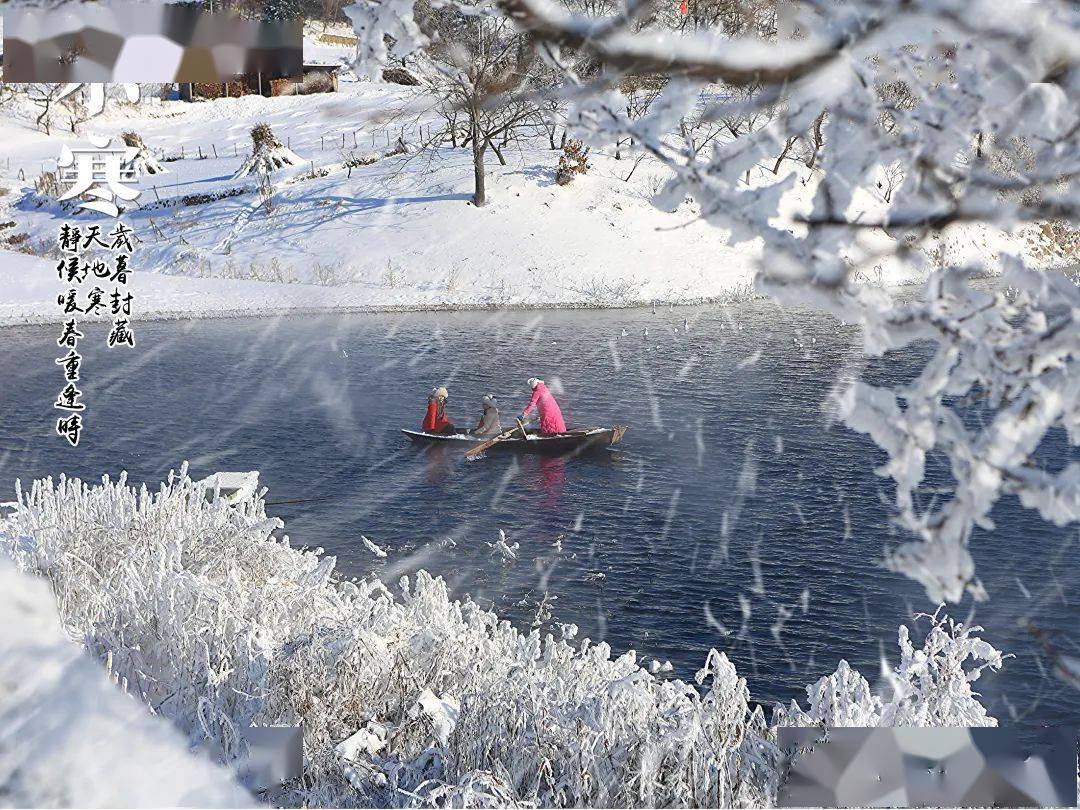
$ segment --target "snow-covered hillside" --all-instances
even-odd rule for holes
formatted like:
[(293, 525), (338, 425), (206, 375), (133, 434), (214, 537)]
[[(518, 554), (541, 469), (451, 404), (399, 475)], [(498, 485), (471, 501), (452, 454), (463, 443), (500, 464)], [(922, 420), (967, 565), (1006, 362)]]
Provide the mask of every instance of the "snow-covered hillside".
[[(518, 306), (619, 306), (657, 302), (693, 302), (747, 295), (760, 252), (760, 241), (730, 246), (725, 233), (700, 221), (689, 203), (669, 214), (650, 203), (668, 171), (651, 160), (614, 159), (614, 149), (591, 152), (589, 173), (563, 188), (553, 182), (558, 155), (542, 135), (505, 147), (506, 166), (488, 156), (488, 205), (478, 209), (470, 203), (472, 168), (469, 150), (444, 144), (436, 149), (419, 149), (437, 123), (431, 101), (412, 88), (357, 82), (344, 73), (339, 93), (273, 98), (250, 96), (193, 103), (158, 101), (112, 107), (84, 127), (84, 134), (136, 131), (159, 157), (167, 173), (143, 178), (140, 207), (127, 213), (140, 239), (134, 263), (137, 273), (173, 277), (136, 284), (141, 317), (334, 308), (363, 309)], [(7, 193), (0, 197), (0, 247), (48, 256), (61, 222), (83, 219), (34, 194), (32, 181), (57, 158), (61, 147), (81, 139), (54, 127), (51, 137), (34, 128), (27, 111), (13, 104), (0, 120), (0, 134), (9, 155), (0, 165)], [(54, 295), (44, 295), (30, 265), (0, 253), (7, 292), (0, 323), (55, 320)], [(271, 211), (263, 206), (255, 176), (233, 178), (250, 154), (252, 125), (264, 121), (302, 164), (275, 171)], [(958, 232), (949, 248), (992, 255), (1016, 242), (971, 230)], [(894, 264), (867, 270), (869, 280), (891, 285), (923, 277), (921, 268)], [(796, 210), (809, 199), (813, 179), (792, 191), (789, 208)], [(321, 44), (323, 62), (348, 49)]]
[[(47, 136), (34, 121), (40, 110), (24, 97), (0, 109), (0, 275), (6, 294), (0, 304), (0, 324), (57, 320), (55, 298), (44, 267), (5, 253), (15, 250), (47, 258), (61, 222), (86, 219), (33, 192), (35, 178), (53, 167), (63, 145), (85, 144), (87, 135), (136, 132), (167, 171), (142, 178), (138, 207), (127, 214), (141, 240), (134, 260), (139, 318), (304, 310), (575, 306), (619, 306), (653, 303), (691, 303), (749, 295), (762, 241), (731, 245), (726, 233), (702, 222), (692, 203), (666, 213), (650, 203), (670, 172), (651, 156), (617, 158), (615, 145), (589, 153), (590, 171), (563, 188), (554, 183), (558, 154), (539, 125), (533, 135), (521, 130), (501, 149), (508, 165), (487, 154), (489, 204), (478, 209), (469, 202), (473, 184), (470, 149), (432, 138), (445, 126), (435, 98), (423, 88), (359, 82), (345, 66), (354, 56), (355, 33), (348, 24), (306, 23), (303, 54), (307, 63), (342, 65), (339, 93), (269, 98), (253, 95), (192, 103), (146, 98), (137, 106), (115, 101), (74, 135), (59, 114)], [(1003, 251), (1026, 252), (1026, 238), (961, 223), (936, 248), (940, 262), (976, 259), (994, 266)], [(273, 202), (267, 211), (256, 174), (237, 176), (251, 155), (251, 127), (264, 121), (298, 164), (273, 171)], [(864, 233), (859, 278), (887, 286), (923, 279), (927, 270), (911, 260), (872, 259), (892, 242), (880, 230)], [(800, 174), (783, 208), (806, 213), (818, 177), (795, 160), (749, 171), (750, 184), (773, 183), (791, 171)], [(875, 218), (884, 209), (879, 188), (856, 190), (856, 214)], [(883, 174), (882, 189), (896, 182)]]

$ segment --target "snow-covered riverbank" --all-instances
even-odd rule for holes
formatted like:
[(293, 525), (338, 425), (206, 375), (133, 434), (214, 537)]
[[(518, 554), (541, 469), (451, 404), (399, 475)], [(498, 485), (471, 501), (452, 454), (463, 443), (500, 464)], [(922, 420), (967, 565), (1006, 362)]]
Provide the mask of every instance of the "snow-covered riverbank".
[[(693, 684), (658, 678), (639, 666), (633, 650), (613, 657), (608, 645), (575, 640), (576, 628), (563, 625), (557, 635), (520, 631), (469, 601), (453, 602), (443, 581), (422, 572), (393, 591), (379, 581), (341, 581), (332, 556), (291, 548), (258, 495), (236, 504), (210, 503), (184, 474), (154, 493), (107, 481), (94, 487), (72, 480), (37, 482), (0, 526), (0, 548), (24, 571), (43, 574), (53, 582), (63, 623), (98, 658), (112, 652), (113, 667), (132, 695), (154, 706), (196, 744), (208, 740), (231, 758), (241, 753), (237, 729), (250, 725), (304, 723), (307, 779), (286, 797), (287, 804), (403, 806), (428, 802), (459, 806), (760, 806), (774, 801), (777, 775), (772, 731), (727, 657), (712, 650)], [(919, 649), (900, 631), (901, 659), (893, 672), (892, 697), (883, 700), (846, 664), (808, 688), (809, 707), (776, 710), (772, 722), (783, 725), (994, 725), (971, 690), (980, 666), (1000, 667), (1001, 654), (960, 627), (939, 621)], [(30, 723), (24, 734), (47, 734)]]
[[(749, 278), (729, 288), (722, 284), (700, 285), (696, 289), (657, 288), (655, 297), (629, 293), (624, 288), (598, 285), (582, 290), (543, 284), (495, 294), (486, 283), (461, 281), (452, 290), (414, 286), (386, 286), (354, 284), (334, 286), (219, 278), (196, 278), (149, 272), (134, 272), (128, 286), (135, 296), (134, 321), (204, 318), (284, 315), (323, 312), (395, 312), (452, 310), (576, 308), (619, 307), (655, 304), (692, 304), (739, 301), (753, 294)], [(64, 318), (56, 298), (68, 288), (57, 279), (54, 262), (29, 255), (0, 250), (0, 289), (5, 290), (0, 302), (0, 327), (61, 322)]]
[[(524, 138), (505, 150), (506, 166), (491, 158), (487, 170), (488, 203), (480, 209), (471, 204), (472, 170), (470, 150), (447, 143), (421, 148), (437, 121), (431, 105), (406, 88), (345, 81), (340, 93), (276, 98), (249, 96), (196, 103), (169, 102), (111, 109), (91, 123), (93, 132), (114, 135), (135, 130), (161, 161), (166, 173), (142, 178), (139, 205), (124, 215), (139, 239), (133, 258), (136, 319), (295, 312), (544, 307), (608, 307), (731, 300), (750, 295), (761, 252), (761, 239), (732, 244), (726, 232), (705, 222), (690, 201), (669, 212), (652, 203), (671, 171), (651, 158), (617, 159), (614, 147), (590, 152), (590, 171), (565, 187), (553, 182), (558, 154), (543, 134)], [(90, 221), (34, 191), (34, 178), (53, 164), (62, 147), (83, 141), (56, 128), (50, 136), (35, 128), (28, 109), (0, 118), (0, 135), (12, 158), (0, 170), (0, 324), (57, 322), (54, 240), (61, 224)], [(265, 121), (304, 163), (275, 172), (272, 210), (265, 210), (252, 177), (234, 178), (251, 148), (250, 128)], [(941, 248), (951, 262), (973, 257), (992, 260), (1003, 250), (1023, 250), (1024, 240), (960, 224)], [(886, 287), (924, 279), (928, 271), (916, 261), (878, 262), (873, 257), (890, 237), (868, 232), (856, 276)], [(808, 206), (816, 178), (800, 164), (782, 170), (799, 175), (784, 205), (789, 214)], [(873, 191), (861, 190), (856, 204), (870, 216), (882, 207)], [(344, 159), (371, 152), (380, 157), (369, 165), (344, 166)], [(382, 157), (389, 140), (401, 136), (407, 150)], [(752, 182), (775, 183), (771, 169), (755, 168)], [(39, 264), (12, 250), (43, 257)]]

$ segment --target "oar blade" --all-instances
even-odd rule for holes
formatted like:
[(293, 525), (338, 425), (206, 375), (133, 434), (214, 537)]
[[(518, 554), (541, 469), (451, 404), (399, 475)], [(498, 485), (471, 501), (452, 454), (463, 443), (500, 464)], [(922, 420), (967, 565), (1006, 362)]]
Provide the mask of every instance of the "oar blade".
[(516, 431), (517, 427), (505, 432), (466, 451), (465, 456), (471, 458), (475, 457), (483, 453), (492, 446), (502, 440), (508, 437)]

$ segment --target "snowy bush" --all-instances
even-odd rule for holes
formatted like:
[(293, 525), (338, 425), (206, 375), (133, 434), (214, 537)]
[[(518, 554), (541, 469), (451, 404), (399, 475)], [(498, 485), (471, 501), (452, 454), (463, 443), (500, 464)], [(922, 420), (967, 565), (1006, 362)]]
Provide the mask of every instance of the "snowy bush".
[[(319, 805), (763, 806), (776, 796), (776, 751), (760, 708), (751, 709), (746, 684), (723, 653), (711, 651), (694, 684), (656, 678), (640, 667), (633, 650), (613, 659), (608, 645), (574, 641), (577, 629), (568, 625), (558, 639), (535, 630), (526, 635), (470, 601), (452, 602), (444, 582), (423, 572), (401, 580), (397, 596), (379, 581), (343, 581), (334, 574), (335, 558), (290, 547), (288, 538), (274, 536), (282, 522), (266, 516), (260, 493), (230, 505), (208, 501), (182, 470), (154, 493), (107, 479), (95, 487), (70, 479), (38, 481), (19, 495), (14, 514), (0, 524), (0, 547), (25, 571), (41, 573), (52, 581), (64, 626), (96, 657), (106, 657), (127, 689), (190, 736), (233, 760), (244, 752), (238, 730), (249, 725), (303, 723), (307, 758), (303, 782), (290, 785), (285, 803)], [(994, 652), (960, 628), (943, 628), (916, 652), (901, 633), (903, 655), (894, 703), (884, 704), (863, 687), (836, 691), (830, 717), (879, 723), (977, 721), (986, 717), (959, 679), (957, 665), (970, 653), (999, 664)], [(809, 714), (790, 709), (793, 721), (813, 722), (826, 715), (813, 700)], [(854, 677), (844, 664), (833, 678), (849, 683)]]
[(585, 175), (590, 167), (587, 159), (589, 150), (583, 145), (581, 141), (570, 139), (563, 145), (556, 172), (556, 183), (561, 186), (568, 185), (578, 175)]
[(355, 271), (347, 269), (337, 262), (324, 263), (316, 262), (312, 268), (310, 283), (322, 286), (343, 286), (357, 281)]
[(34, 180), (34, 187), (35, 193), (40, 200), (52, 203), (58, 201), (64, 190), (61, 188), (57, 173), (53, 171), (44, 171)]
[[(866, 679), (842, 660), (836, 672), (806, 688), (810, 706), (804, 712), (794, 700), (789, 707), (776, 707), (773, 723), (779, 726), (920, 726), (950, 726), (957, 727), (996, 726), (998, 721), (988, 715), (970, 686), (986, 668), (1000, 670), (1005, 656), (986, 642), (971, 635), (981, 627), (966, 627), (940, 615), (940, 609), (930, 619), (931, 627), (921, 648), (915, 650), (905, 626), (899, 628), (900, 666), (885, 673), (892, 694), (887, 700), (875, 695)], [(976, 662), (972, 667), (964, 668), (969, 658)]]
[(129, 147), (133, 147), (138, 150), (133, 160), (134, 167), (140, 176), (161, 174), (166, 171), (146, 145), (141, 136), (133, 131), (123, 132), (121, 138), (124, 144)]

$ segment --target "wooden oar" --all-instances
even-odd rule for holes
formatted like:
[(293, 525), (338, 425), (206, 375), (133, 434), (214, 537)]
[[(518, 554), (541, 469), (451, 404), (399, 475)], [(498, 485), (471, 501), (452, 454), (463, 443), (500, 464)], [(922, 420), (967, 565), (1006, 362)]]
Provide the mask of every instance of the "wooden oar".
[(524, 427), (520, 420), (516, 420), (518, 425), (505, 432), (466, 451), (466, 457), (474, 457), (481, 454), (495, 444), (509, 437), (520, 429), (523, 435), (526, 435)]

